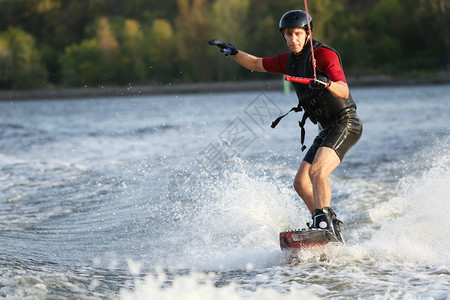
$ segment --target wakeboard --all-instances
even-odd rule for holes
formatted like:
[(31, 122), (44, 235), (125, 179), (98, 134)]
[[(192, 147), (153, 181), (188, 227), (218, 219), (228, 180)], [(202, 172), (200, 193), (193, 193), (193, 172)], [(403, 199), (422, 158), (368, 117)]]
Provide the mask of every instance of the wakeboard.
[(297, 229), (286, 231), (280, 232), (280, 244), (281, 250), (300, 250), (300, 248), (308, 248), (308, 247), (324, 245), (331, 243), (341, 243), (336, 236), (329, 231), (324, 229), (314, 228), (307, 228), (305, 229)]

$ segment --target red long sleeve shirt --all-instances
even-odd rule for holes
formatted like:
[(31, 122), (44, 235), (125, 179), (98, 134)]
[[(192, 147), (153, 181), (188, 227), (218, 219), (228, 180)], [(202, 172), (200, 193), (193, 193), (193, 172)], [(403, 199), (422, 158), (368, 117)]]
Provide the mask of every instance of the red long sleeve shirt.
[[(319, 47), (314, 51), (314, 55), (316, 60), (316, 65), (318, 70), (325, 73), (326, 77), (333, 81), (342, 81), (346, 83), (346, 80), (344, 72), (340, 63), (338, 55), (333, 51), (324, 47)], [(285, 53), (272, 57), (263, 57), (263, 67), (267, 72), (272, 73), (287, 74), (287, 61), (290, 53)]]

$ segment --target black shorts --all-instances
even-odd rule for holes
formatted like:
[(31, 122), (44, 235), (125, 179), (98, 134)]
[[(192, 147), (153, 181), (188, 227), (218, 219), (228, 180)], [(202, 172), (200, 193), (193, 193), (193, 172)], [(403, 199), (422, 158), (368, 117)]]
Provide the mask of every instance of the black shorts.
[(352, 146), (354, 146), (360, 138), (362, 133), (362, 125), (354, 108), (349, 108), (344, 111), (337, 117), (335, 122), (329, 127), (319, 132), (312, 145), (306, 154), (303, 160), (311, 164), (312, 163), (317, 152), (320, 147), (327, 147), (333, 149), (338, 156), (341, 162), (346, 154)]

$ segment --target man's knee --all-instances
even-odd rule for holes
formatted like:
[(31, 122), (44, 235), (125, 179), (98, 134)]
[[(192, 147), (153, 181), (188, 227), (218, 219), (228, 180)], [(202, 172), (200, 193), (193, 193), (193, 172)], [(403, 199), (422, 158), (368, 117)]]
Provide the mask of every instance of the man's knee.
[(301, 180), (296, 177), (294, 180), (293, 184), (294, 188), (296, 191), (300, 191), (303, 190), (303, 185), (301, 181)]
[(311, 187), (311, 181), (310, 181), (308, 172), (303, 172), (305, 173), (298, 173), (294, 180), (293, 187), (294, 185), (294, 189), (298, 192), (301, 192), (307, 190)]
[(314, 182), (321, 179), (326, 178), (328, 177), (328, 173), (321, 167), (316, 164), (313, 164), (309, 170), (309, 176), (312, 182)]

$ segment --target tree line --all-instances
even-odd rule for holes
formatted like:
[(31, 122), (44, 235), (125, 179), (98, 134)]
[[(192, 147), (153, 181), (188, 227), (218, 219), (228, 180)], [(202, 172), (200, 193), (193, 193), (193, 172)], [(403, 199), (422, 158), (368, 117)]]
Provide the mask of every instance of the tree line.
[[(89, 86), (168, 83), (231, 80), (245, 80), (263, 78), (268, 75), (248, 72), (219, 53), (217, 49), (208, 46), (207, 41), (212, 38), (223, 39), (235, 45), (238, 49), (260, 56), (272, 56), (288, 50), (278, 30), (278, 22), (283, 13), (292, 9), (304, 9), (302, 1), (234, 0), (0, 0), (0, 89), (17, 89), (40, 88), (48, 85), (69, 86)], [(390, 74), (401, 75), (441, 70), (449, 67), (450, 51), (450, 0), (311, 0), (307, 3), (314, 22), (314, 38), (330, 44), (341, 53), (346, 75)]]

